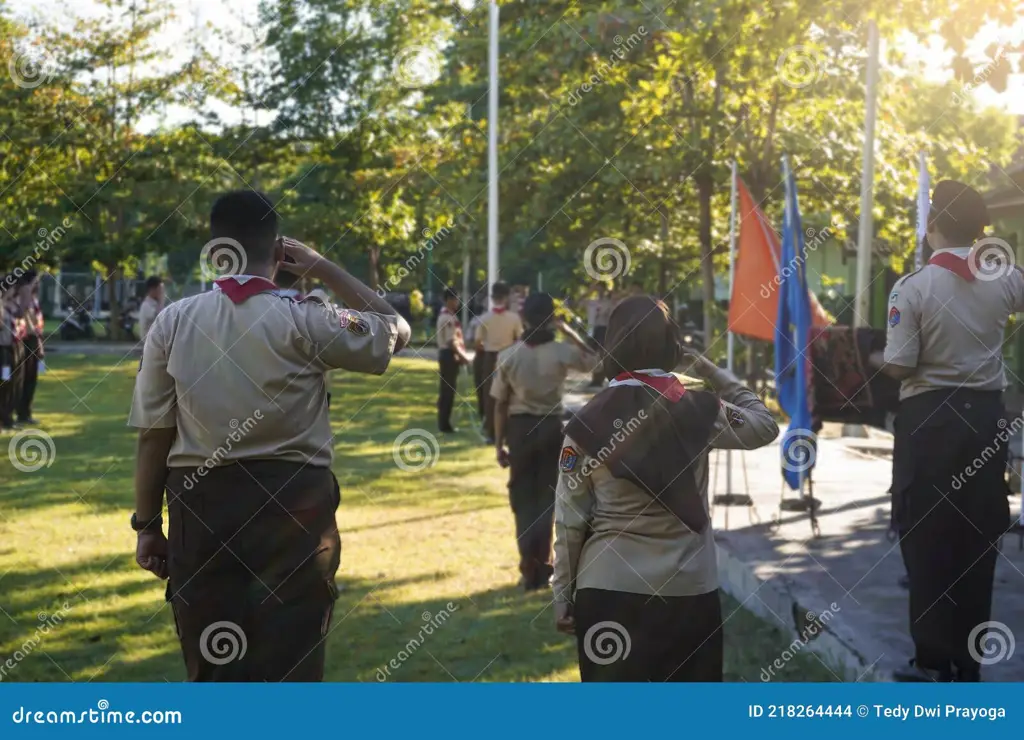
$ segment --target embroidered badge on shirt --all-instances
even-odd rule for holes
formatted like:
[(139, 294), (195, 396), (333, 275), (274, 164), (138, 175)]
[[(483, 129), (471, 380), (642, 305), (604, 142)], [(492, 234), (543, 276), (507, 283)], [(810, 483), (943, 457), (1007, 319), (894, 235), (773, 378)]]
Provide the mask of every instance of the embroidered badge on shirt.
[(889, 317), (889, 323), (890, 327), (894, 327), (899, 324), (901, 315), (899, 310), (895, 306), (890, 310)]
[(730, 426), (735, 427), (739, 427), (745, 425), (745, 420), (739, 410), (728, 407), (726, 409), (726, 417)]
[(359, 336), (366, 336), (369, 332), (369, 324), (364, 320), (359, 318), (351, 317), (347, 327), (349, 331)]
[(899, 293), (893, 293), (890, 299), (890, 303), (896, 304), (895, 303), (897, 302), (898, 294)]
[(572, 472), (575, 468), (578, 461), (578, 453), (573, 446), (567, 446), (562, 449), (560, 460), (560, 468), (564, 473)]

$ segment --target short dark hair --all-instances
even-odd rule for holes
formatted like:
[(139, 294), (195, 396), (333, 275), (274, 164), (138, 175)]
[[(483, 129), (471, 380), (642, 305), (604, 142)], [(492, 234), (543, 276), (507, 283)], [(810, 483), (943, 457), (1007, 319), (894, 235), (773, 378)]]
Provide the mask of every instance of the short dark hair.
[(968, 246), (984, 234), (984, 229), (991, 223), (987, 207), (981, 194), (966, 184), (952, 180), (944, 180), (937, 184), (932, 194), (931, 207), (928, 219), (942, 235), (959, 246)]
[(539, 328), (553, 319), (555, 308), (553, 298), (547, 293), (542, 292), (532, 294), (525, 299), (522, 309), (524, 323), (531, 328)]
[(491, 298), (500, 300), (508, 298), (511, 292), (508, 284), (500, 281), (494, 283), (491, 290)]
[(267, 265), (273, 261), (275, 243), (278, 233), (278, 219), (270, 198), (263, 193), (251, 190), (239, 190), (227, 193), (218, 198), (213, 205), (210, 216), (210, 230), (212, 239), (230, 239), (239, 243), (245, 251), (246, 260), (251, 264)]
[(164, 281), (161, 277), (153, 275), (147, 278), (145, 282), (145, 287), (146, 293), (153, 289), (162, 285)]
[(458, 294), (454, 289), (450, 288), (446, 288), (444, 291), (444, 301), (446, 302), (452, 299), (458, 299)]
[(608, 349), (603, 363), (604, 375), (610, 379), (623, 372), (654, 368), (670, 372), (680, 364), (682, 357), (679, 328), (664, 303), (649, 296), (633, 296), (620, 302), (610, 315), (604, 344)]

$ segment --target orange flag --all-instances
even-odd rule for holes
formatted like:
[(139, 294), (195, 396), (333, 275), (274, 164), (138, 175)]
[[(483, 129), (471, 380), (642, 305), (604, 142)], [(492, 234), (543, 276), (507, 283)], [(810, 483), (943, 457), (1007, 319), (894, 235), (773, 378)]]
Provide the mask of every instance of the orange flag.
[[(778, 236), (744, 185), (742, 179), (738, 179), (737, 186), (739, 196), (737, 217), (739, 230), (733, 289), (729, 307), (728, 329), (736, 334), (774, 342), (781, 280), (779, 275), (781, 247)], [(814, 294), (810, 294), (813, 327), (826, 327), (833, 322)]]

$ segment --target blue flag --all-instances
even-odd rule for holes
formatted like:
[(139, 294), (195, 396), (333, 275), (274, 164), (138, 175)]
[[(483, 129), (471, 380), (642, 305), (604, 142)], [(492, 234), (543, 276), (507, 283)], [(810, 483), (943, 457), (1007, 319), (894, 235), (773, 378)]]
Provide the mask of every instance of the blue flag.
[(790, 418), (790, 425), (783, 437), (781, 445), (783, 478), (791, 489), (798, 490), (814, 465), (816, 454), (816, 437), (811, 430), (812, 421), (808, 395), (809, 338), (812, 322), (806, 275), (806, 258), (801, 219), (798, 206), (796, 186), (787, 155), (783, 160), (783, 170), (785, 182), (785, 210), (781, 248), (779, 298), (775, 340), (775, 380), (778, 399), (782, 409)]

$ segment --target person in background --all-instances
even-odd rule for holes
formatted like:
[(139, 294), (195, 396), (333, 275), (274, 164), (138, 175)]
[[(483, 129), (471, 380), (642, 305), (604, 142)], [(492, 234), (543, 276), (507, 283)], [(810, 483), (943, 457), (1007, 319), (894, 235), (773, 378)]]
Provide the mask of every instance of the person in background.
[[(14, 350), (14, 330), (13, 315), (7, 306), (8, 301), (6, 295), (0, 295), (0, 430), (12, 430), (14, 426), (15, 398), (13, 373), (16, 366)], [(8, 292), (14, 292), (12, 287)]]
[(485, 411), (483, 429), (487, 444), (495, 444), (494, 401), (490, 393), (490, 388), (499, 352), (515, 344), (523, 333), (523, 324), (519, 314), (508, 309), (510, 293), (509, 285), (497, 281), (492, 287), (491, 295), (492, 307), (482, 318), (474, 340), (476, 351), (484, 356), (481, 370), (482, 380), (482, 387), (478, 386), (478, 391), (484, 396)]
[[(582, 303), (586, 309), (588, 325), (591, 336), (598, 346), (604, 347), (609, 318), (614, 306), (611, 291), (603, 284), (595, 283), (591, 297)], [(600, 363), (592, 370), (591, 387), (599, 387), (603, 385), (604, 379), (602, 375)]]
[[(486, 414), (486, 402), (484, 394), (484, 354), (478, 350), (473, 354), (472, 366), (474, 385), (476, 392), (478, 415), (482, 425)], [(478, 305), (474, 305), (472, 310), (473, 316), (467, 328), (465, 340), (468, 346), (475, 347), (477, 333), (482, 317)]]
[(933, 191), (926, 236), (933, 253), (925, 267), (899, 279), (890, 294), (887, 341), (883, 356), (873, 355), (870, 362), (901, 383), (899, 408), (896, 414), (893, 456), (892, 517), (908, 575), (910, 631), (916, 651), (908, 666), (894, 675), (898, 681), (980, 682), (979, 656), (985, 654), (999, 541), (1010, 524), (1005, 481), (1007, 445), (998, 441), (1007, 426), (1003, 397), (1006, 382), (1002, 350), (1009, 315), (1024, 311), (1024, 277), (1001, 240), (980, 240), (990, 219), (983, 197), (971, 187), (955, 181), (941, 181)]
[[(500, 351), (490, 392), (495, 404), (495, 443), (499, 465), (510, 468), (508, 488), (520, 557), (519, 568), (525, 590), (531, 591), (546, 587), (552, 572), (551, 561), (552, 520), (559, 450), (561, 445), (564, 382), (570, 369), (587, 372), (596, 361), (581, 338), (554, 317), (554, 301), (547, 293), (534, 293), (526, 299), (522, 313), (527, 326), (522, 342)], [(555, 341), (555, 329), (560, 329), (572, 342), (566, 343)]]
[[(648, 296), (628, 298), (611, 313), (603, 372), (612, 381), (569, 422), (560, 456), (555, 515), (554, 589), (556, 629), (576, 636), (582, 681), (722, 681), (723, 650), (722, 618), (717, 576), (717, 554), (708, 509), (709, 452), (712, 448), (753, 449), (771, 443), (779, 432), (766, 406), (729, 372), (696, 355), (687, 374), (704, 378), (712, 391), (688, 391), (672, 372), (685, 360), (678, 329), (664, 304)], [(608, 661), (601, 645), (611, 636), (622, 640), (624, 631), (632, 649)]]
[[(9, 382), (10, 406), (12, 414), (16, 413), (21, 400), (26, 367), (25, 362), (25, 340), (27, 336), (27, 325), (20, 296), (20, 277), (18, 282), (11, 288), (7, 290), (3, 297), (11, 331), (12, 342), (10, 355), (12, 364)], [(21, 424), (15, 421), (14, 426), (18, 428)]]
[(44, 358), (45, 354), (44, 343), (44, 318), (39, 298), (40, 283), (38, 274), (34, 270), (30, 270), (23, 276), (19, 291), (19, 301), (22, 309), (25, 332), (23, 347), (23, 370), (21, 394), (17, 407), (17, 421), (24, 425), (34, 425), (38, 424), (31, 414), (39, 375), (45, 371)]
[(459, 299), (457, 293), (452, 288), (446, 288), (444, 294), (444, 304), (439, 313), (436, 331), (437, 335), (439, 370), (438, 425), (439, 431), (443, 433), (457, 433), (450, 420), (454, 404), (460, 367), (469, 362), (465, 347), (461, 325), (458, 318)]
[[(213, 290), (173, 303), (158, 315), (147, 335), (128, 424), (138, 430), (133, 529), (137, 533), (136, 562), (168, 583), (166, 591), (190, 681), (322, 681), (326, 646), (337, 592), (335, 582), (341, 547), (335, 513), (341, 497), (331, 468), (334, 447), (327, 403), (328, 372), (335, 369), (378, 375), (385, 373), (395, 352), (409, 341), (409, 326), (382, 298), (345, 271), (300, 242), (279, 237), (276, 209), (265, 194), (247, 190), (228, 193), (214, 203), (210, 217), (211, 238), (233, 239), (246, 250), (248, 274), (218, 278)], [(280, 295), (273, 279), (280, 269), (319, 279), (356, 311)], [(229, 640), (244, 647), (226, 660), (220, 648)], [(162, 508), (166, 489), (169, 520), (168, 537), (163, 536)]]
[(163, 310), (165, 298), (164, 280), (158, 276), (150, 276), (145, 282), (146, 295), (139, 309), (139, 323), (141, 338), (144, 341), (152, 325), (159, 313)]

